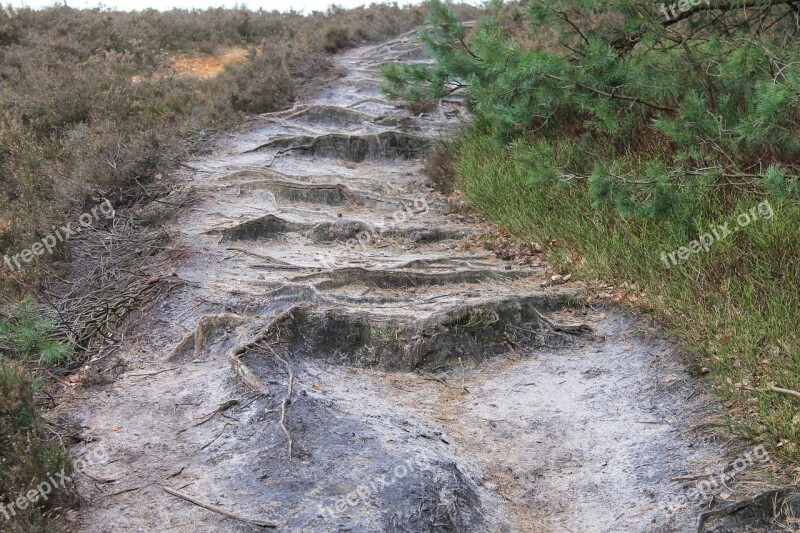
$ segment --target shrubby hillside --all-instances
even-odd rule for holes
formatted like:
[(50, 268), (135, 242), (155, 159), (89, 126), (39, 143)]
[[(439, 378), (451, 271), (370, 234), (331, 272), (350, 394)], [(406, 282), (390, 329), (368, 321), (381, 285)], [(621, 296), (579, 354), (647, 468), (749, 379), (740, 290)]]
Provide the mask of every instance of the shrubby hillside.
[[(158, 174), (166, 174), (174, 163), (210, 135), (240, 121), (246, 114), (274, 111), (290, 105), (307, 84), (330, 73), (329, 54), (343, 48), (409, 30), (422, 22), (422, 10), (381, 7), (302, 15), (228, 10), (123, 13), (60, 7), (41, 11), (19, 10), (10, 18), (0, 12), (0, 199), (0, 249), (26, 248), (71, 213), (77, 214), (99, 197), (109, 198), (117, 207), (137, 202), (141, 187)], [(231, 47), (247, 48), (247, 58), (212, 79), (165, 75), (175, 54), (214, 54)], [(6, 268), (0, 280), (6, 288), (19, 291), (38, 274), (31, 267), (11, 279)]]

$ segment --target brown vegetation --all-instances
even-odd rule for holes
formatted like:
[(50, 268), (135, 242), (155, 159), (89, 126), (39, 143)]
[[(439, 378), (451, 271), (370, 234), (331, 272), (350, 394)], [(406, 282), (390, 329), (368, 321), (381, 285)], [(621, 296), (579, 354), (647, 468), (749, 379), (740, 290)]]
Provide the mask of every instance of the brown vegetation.
[(456, 187), (456, 183), (457, 175), (454, 167), (455, 159), (455, 146), (453, 142), (440, 141), (434, 145), (425, 162), (425, 173), (429, 177), (434, 189), (443, 194), (449, 194), (453, 192)]
[[(177, 161), (199, 145), (208, 134), (239, 122), (246, 113), (270, 112), (288, 106), (305, 85), (330, 69), (329, 52), (406, 31), (422, 22), (422, 9), (383, 6), (308, 15), (226, 10), (118, 13), (60, 7), (39, 11), (22, 10), (3, 24), (0, 52), (0, 206), (0, 248), (12, 255), (30, 246), (57, 225), (69, 220), (106, 197), (118, 208), (140, 201), (144, 186), (158, 174), (166, 178)], [(27, 268), (12, 275), (6, 268), (0, 277), (0, 286), (18, 295), (41, 274), (33, 264)], [(64, 246), (57, 251), (65, 258)], [(162, 75), (170, 70), (178, 76)]]

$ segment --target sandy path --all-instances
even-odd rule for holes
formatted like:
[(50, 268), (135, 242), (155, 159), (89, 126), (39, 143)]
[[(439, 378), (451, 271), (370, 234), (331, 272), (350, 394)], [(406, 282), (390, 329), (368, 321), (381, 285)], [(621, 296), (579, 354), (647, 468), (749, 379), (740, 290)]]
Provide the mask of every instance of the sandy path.
[[(447, 214), (447, 206), (424, 186), (420, 160), (431, 140), (458, 126), (465, 115), (458, 101), (445, 102), (433, 113), (415, 118), (381, 98), (377, 68), (388, 60), (425, 61), (406, 36), (386, 44), (352, 50), (339, 59), (344, 76), (295, 109), (254, 119), (201, 158), (189, 162), (180, 186), (196, 200), (170, 227), (178, 246), (190, 251), (175, 273), (188, 283), (142, 319), (121, 354), (129, 369), (116, 383), (93, 389), (75, 413), (91, 442), (75, 448), (76, 456), (103, 450), (109, 461), (91, 467), (79, 487), (88, 500), (79, 520), (83, 531), (250, 531), (258, 528), (199, 507), (163, 492), (164, 485), (245, 518), (280, 521), (282, 529), (297, 531), (687, 531), (694, 525), (699, 506), (670, 506), (688, 487), (672, 479), (708, 469), (722, 471), (727, 460), (723, 445), (693, 429), (712, 413), (714, 403), (686, 374), (671, 346), (632, 320), (611, 312), (582, 311), (575, 303), (579, 286), (542, 287), (544, 269), (504, 262), (465, 243), (487, 229)], [(285, 360), (295, 377), (285, 423), (292, 439), (292, 458), (279, 419), (288, 383)]]

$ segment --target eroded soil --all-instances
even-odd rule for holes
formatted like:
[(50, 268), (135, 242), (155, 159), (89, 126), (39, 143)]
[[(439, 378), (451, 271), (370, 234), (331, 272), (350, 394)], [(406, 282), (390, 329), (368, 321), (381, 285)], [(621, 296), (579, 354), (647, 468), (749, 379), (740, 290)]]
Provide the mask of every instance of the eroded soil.
[(222, 50), (215, 54), (195, 54), (191, 56), (175, 54), (169, 57), (170, 61), (170, 69), (176, 76), (183, 77), (213, 77), (221, 73), (226, 66), (238, 63), (244, 61), (247, 57), (249, 50), (244, 47), (236, 47)]
[(188, 162), (180, 187), (195, 200), (170, 227), (175, 247), (184, 250), (175, 275), (187, 283), (139, 318), (119, 356), (129, 367), (115, 383), (91, 389), (74, 414), (84, 428), (85, 443), (75, 448), (76, 457), (102, 450), (108, 461), (88, 467), (78, 486), (86, 500), (79, 521), (81, 531), (248, 531), (260, 528), (182, 500), (162, 490), (165, 486), (243, 518), (274, 521), (287, 531), (688, 531), (720, 492), (736, 499), (735, 479), (684, 505), (675, 505), (701, 473), (724, 472), (737, 451), (707, 431), (717, 405), (685, 371), (680, 357), (655, 331), (615, 311), (584, 308), (579, 285), (543, 286), (547, 270), (502, 260), (464, 242), (490, 229), (448, 214), (446, 203), (425, 188), (420, 161), (429, 143), (460, 125), (466, 114), (457, 100), (445, 101), (434, 112), (416, 117), (382, 99), (377, 68), (386, 61), (425, 61), (408, 36), (382, 45), (357, 49), (339, 58), (344, 76), (295, 109), (254, 119), (202, 157)]

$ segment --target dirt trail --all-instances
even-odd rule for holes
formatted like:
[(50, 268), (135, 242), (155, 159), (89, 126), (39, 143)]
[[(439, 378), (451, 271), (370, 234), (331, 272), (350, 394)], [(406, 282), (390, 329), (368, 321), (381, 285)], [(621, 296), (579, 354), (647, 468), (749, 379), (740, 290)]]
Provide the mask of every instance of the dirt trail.
[[(79, 487), (88, 500), (79, 517), (82, 531), (250, 531), (258, 528), (193, 505), (161, 490), (166, 486), (242, 517), (278, 521), (286, 531), (683, 531), (693, 529), (700, 503), (671, 507), (688, 485), (672, 479), (707, 471), (722, 472), (728, 461), (725, 446), (695, 430), (713, 410), (711, 398), (688, 378), (672, 348), (634, 321), (612, 312), (583, 311), (575, 303), (580, 287), (542, 287), (545, 270), (501, 261), (492, 254), (466, 246), (464, 238), (488, 230), (447, 214), (446, 206), (425, 189), (420, 158), (431, 141), (466, 118), (458, 101), (446, 101), (433, 113), (414, 118), (381, 98), (377, 68), (387, 60), (425, 61), (412, 41), (408, 37), (352, 51), (339, 59), (344, 75), (309, 101), (289, 111), (260, 117), (220, 143), (210, 154), (189, 162), (181, 184), (196, 200), (170, 228), (178, 246), (188, 251), (175, 274), (188, 283), (141, 318), (120, 355), (129, 368), (116, 383), (93, 390), (75, 413), (89, 442), (76, 448), (76, 456), (102, 451), (109, 461), (88, 467)], [(279, 423), (289, 380), (286, 364), (293, 370), (293, 393), (284, 418), (293, 449)]]

